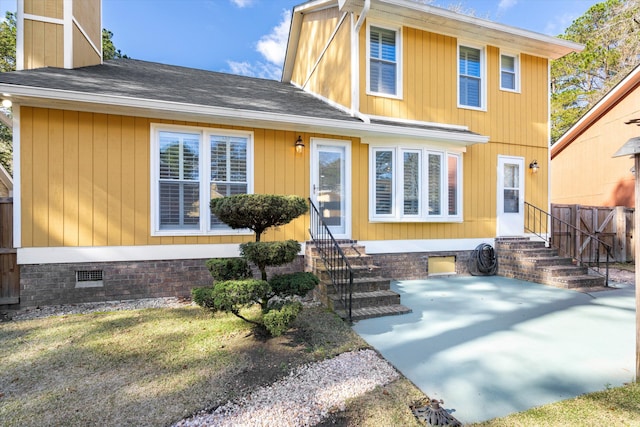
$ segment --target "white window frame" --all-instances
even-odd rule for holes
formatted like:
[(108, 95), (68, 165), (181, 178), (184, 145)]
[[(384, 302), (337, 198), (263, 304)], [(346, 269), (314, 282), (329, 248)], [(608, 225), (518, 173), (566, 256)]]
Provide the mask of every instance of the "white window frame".
[[(518, 93), (521, 91), (520, 86), (520, 55), (506, 51), (501, 51), (499, 57), (499, 71), (500, 89), (503, 91)], [(513, 70), (514, 78), (514, 88), (507, 88), (503, 86), (502, 75), (503, 70), (502, 67), (502, 57), (504, 56), (509, 57), (514, 59), (514, 72)]]
[[(471, 43), (459, 41), (457, 46), (456, 65), (457, 75), (456, 73), (457, 96), (457, 104), (458, 108), (475, 110), (478, 111), (486, 111), (487, 101), (487, 83), (486, 60), (486, 47)], [(460, 81), (461, 74), (460, 65), (460, 47), (472, 48), (480, 51), (480, 107), (462, 104), (460, 101), (460, 92), (461, 94)]]
[[(254, 183), (253, 170), (254, 160), (253, 155), (254, 133), (250, 131), (240, 131), (224, 129), (163, 124), (151, 124), (150, 158), (151, 178), (150, 192), (151, 198), (150, 212), (151, 216), (151, 236), (190, 236), (213, 235), (248, 235), (253, 233), (248, 229), (235, 230), (231, 228), (212, 230), (210, 226), (211, 218), (209, 203), (211, 197), (210, 190), (211, 166), (210, 139), (212, 135), (239, 137), (247, 138), (247, 194), (252, 194), (254, 190)], [(199, 228), (187, 230), (183, 229), (160, 229), (160, 208), (159, 191), (160, 167), (159, 162), (160, 132), (174, 132), (196, 134), (200, 137), (199, 152)]]
[[(399, 145), (380, 145), (370, 146), (370, 174), (369, 221), (374, 222), (463, 222), (463, 157), (461, 151), (437, 147), (414, 146), (398, 144)], [(376, 153), (382, 151), (392, 151), (392, 186), (394, 193), (392, 195), (393, 205), (391, 214), (376, 214)], [(421, 182), (419, 206), (419, 215), (404, 214), (404, 156), (406, 152), (419, 152), (420, 163), (419, 167)], [(429, 190), (428, 171), (428, 154), (437, 154), (441, 158), (440, 181), (440, 212), (437, 216), (429, 214), (428, 194)], [(457, 170), (456, 177), (457, 184), (456, 200), (457, 212), (454, 216), (449, 214), (448, 171), (448, 161), (449, 157), (455, 157), (457, 161)]]
[[(402, 49), (402, 28), (380, 24), (373, 22), (367, 24), (366, 33), (366, 94), (376, 96), (397, 99), (403, 99), (403, 86), (402, 81), (403, 71), (402, 60), (403, 56)], [(373, 91), (371, 89), (370, 73), (371, 59), (370, 39), (371, 33), (371, 27), (377, 28), (394, 32), (396, 37), (396, 94), (389, 94), (381, 92)]]

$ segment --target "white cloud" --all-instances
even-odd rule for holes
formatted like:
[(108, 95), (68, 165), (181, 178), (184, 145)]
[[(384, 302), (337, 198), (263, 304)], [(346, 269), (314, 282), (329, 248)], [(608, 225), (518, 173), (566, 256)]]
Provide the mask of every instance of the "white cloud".
[(547, 21), (544, 31), (545, 34), (555, 36), (562, 34), (580, 15), (576, 16), (573, 14), (567, 13), (562, 15), (554, 16), (551, 20)]
[(257, 62), (252, 64), (246, 61), (243, 62), (227, 61), (229, 67), (229, 71), (233, 74), (275, 80), (280, 80), (282, 72), (281, 67), (270, 63)]
[[(276, 80), (280, 80), (281, 76), (288, 39), (289, 30), (291, 18), (291, 12), (286, 10), (282, 12), (281, 20), (277, 26), (273, 28), (269, 34), (263, 35), (256, 44), (256, 50), (264, 59), (264, 61), (251, 62), (247, 61), (238, 62), (229, 60), (227, 63), (229, 67), (229, 71), (234, 74)], [(232, 0), (235, 1), (249, 1), (247, 0)]]
[(500, 0), (498, 7), (499, 12), (503, 12), (508, 9), (511, 8), (517, 4), (517, 0)]
[(254, 0), (231, 0), (231, 2), (240, 8), (243, 8), (248, 7), (253, 5)]
[(284, 63), (285, 52), (287, 44), (291, 18), (291, 11), (285, 10), (282, 14), (282, 18), (280, 22), (276, 27), (272, 29), (272, 32), (262, 37), (258, 42), (256, 48), (259, 53), (268, 61), (273, 64), (280, 66)]

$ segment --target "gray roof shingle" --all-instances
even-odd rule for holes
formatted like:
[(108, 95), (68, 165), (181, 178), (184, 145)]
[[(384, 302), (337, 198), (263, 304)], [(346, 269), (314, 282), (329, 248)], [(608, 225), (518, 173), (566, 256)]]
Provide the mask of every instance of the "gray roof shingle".
[(100, 94), (150, 100), (166, 101), (197, 105), (303, 116), (360, 122), (361, 121), (300, 89), (292, 85), (273, 80), (262, 79), (150, 62), (129, 59), (107, 60), (104, 64), (73, 69), (51, 68), (50, 67), (5, 73), (0, 73), (0, 83), (93, 94)]

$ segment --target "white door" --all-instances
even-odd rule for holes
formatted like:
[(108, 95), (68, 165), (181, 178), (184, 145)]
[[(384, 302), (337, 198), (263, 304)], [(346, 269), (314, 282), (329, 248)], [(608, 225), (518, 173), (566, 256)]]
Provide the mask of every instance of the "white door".
[(346, 142), (312, 138), (311, 145), (312, 149), (311, 164), (311, 198), (334, 237), (338, 239), (345, 239), (350, 238), (350, 228), (351, 218), (349, 197), (351, 193), (349, 174), (347, 173), (350, 162), (350, 145)]
[(497, 200), (497, 236), (522, 236), (524, 233), (524, 158), (518, 157), (498, 156), (498, 177)]

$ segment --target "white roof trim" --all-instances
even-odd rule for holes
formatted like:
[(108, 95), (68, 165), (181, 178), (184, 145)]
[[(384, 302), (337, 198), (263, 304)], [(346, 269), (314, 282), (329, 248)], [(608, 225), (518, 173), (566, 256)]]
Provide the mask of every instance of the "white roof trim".
[(356, 120), (321, 119), (314, 117), (275, 113), (261, 111), (237, 109), (176, 102), (72, 91), (6, 84), (0, 84), (0, 92), (11, 93), (14, 102), (24, 106), (32, 106), (81, 111), (103, 112), (105, 113), (189, 121), (228, 124), (240, 126), (263, 127), (301, 132), (332, 133), (345, 136), (361, 137), (366, 136), (395, 138), (402, 137), (431, 139), (463, 146), (488, 142), (489, 137), (475, 134), (418, 128), (366, 123)]

